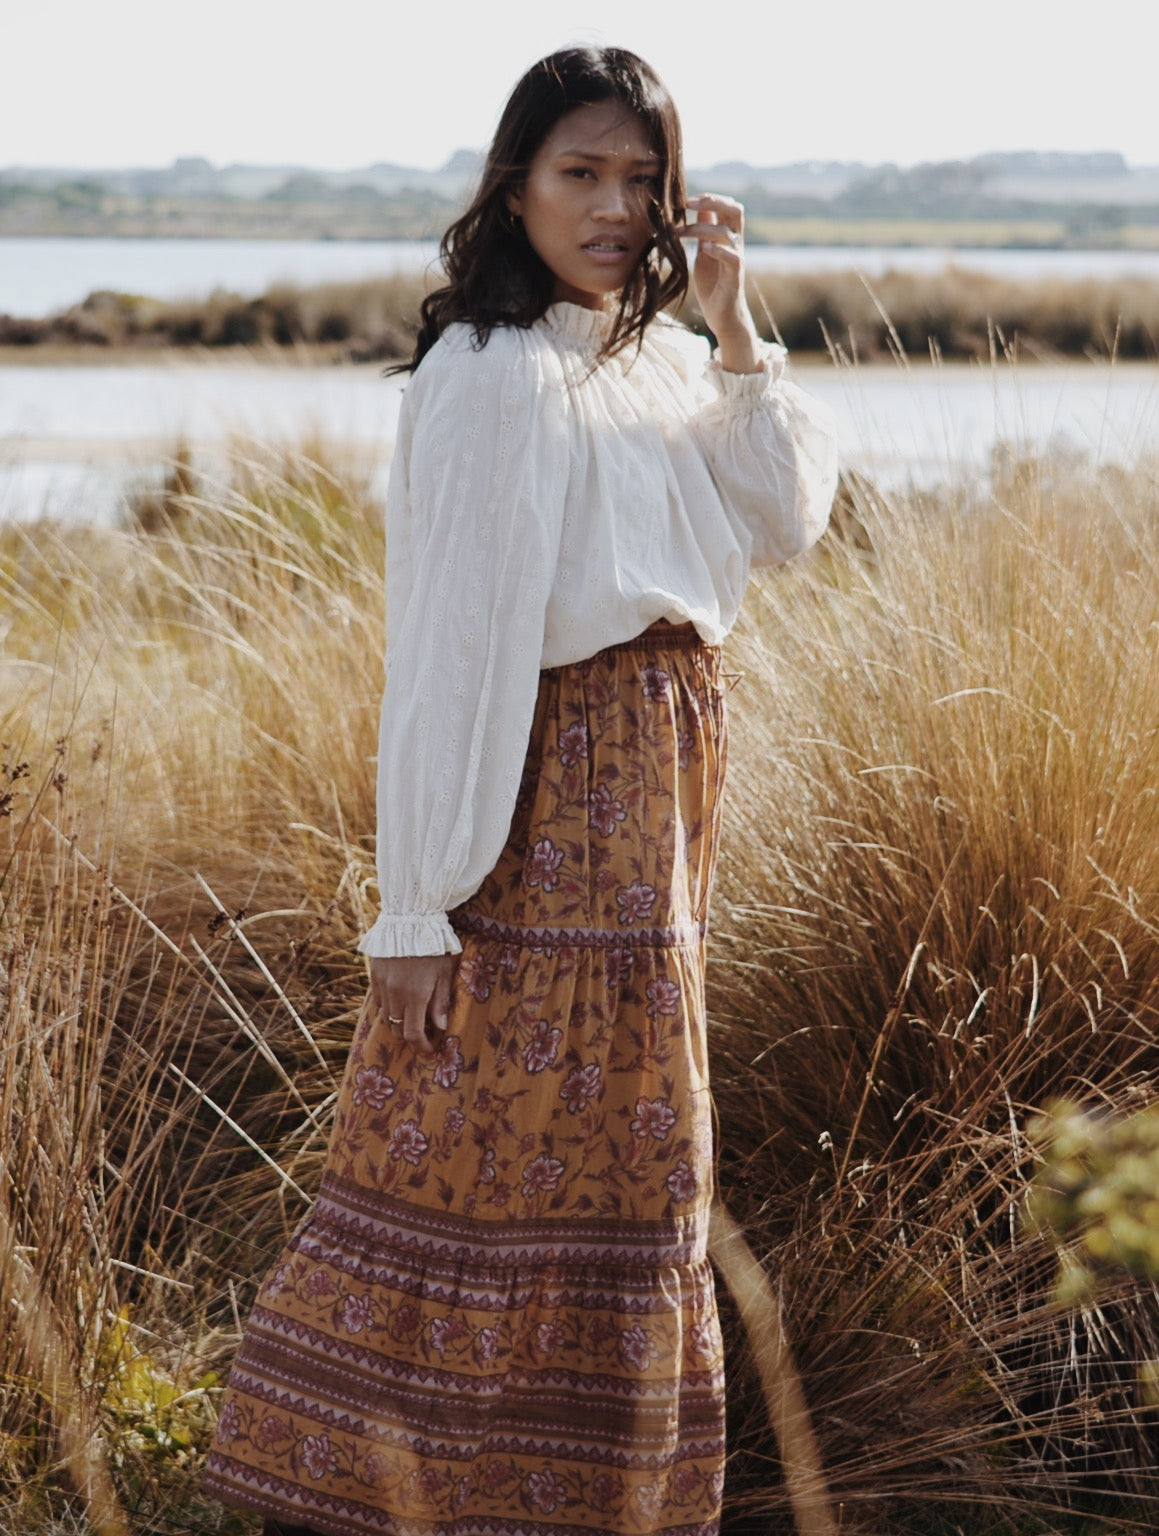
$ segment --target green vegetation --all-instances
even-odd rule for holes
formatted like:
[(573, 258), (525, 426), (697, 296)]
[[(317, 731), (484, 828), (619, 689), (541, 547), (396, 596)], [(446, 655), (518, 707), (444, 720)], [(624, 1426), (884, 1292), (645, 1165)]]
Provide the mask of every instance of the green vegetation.
[[(749, 302), (765, 336), (781, 338), (794, 351), (832, 350), (858, 361), (898, 354), (989, 360), (999, 351), (1028, 360), (1073, 356), (1159, 358), (1159, 283), (1147, 279), (1014, 281), (951, 267), (928, 275), (891, 270), (870, 282), (853, 272), (763, 274), (749, 279)], [(375, 280), (304, 288), (281, 283), (255, 299), (218, 291), (203, 301), (168, 302), (125, 293), (97, 292), (75, 307), (42, 321), (0, 316), (0, 348), (241, 347), (275, 349), (312, 347), (331, 360), (393, 360), (410, 353), (429, 277), (403, 274)], [(695, 327), (703, 324), (691, 303), (682, 316)]]
[[(1096, 1305), (1055, 1303), (1057, 1255), (1024, 1219), (1041, 1152), (1029, 1133), (1040, 1107), (1060, 1098), (1132, 1112), (1152, 1100), (1159, 1007), (1159, 475), (1002, 460), (992, 484), (887, 501), (862, 482), (845, 485), (831, 531), (811, 558), (758, 582), (730, 648), (733, 748), (727, 826), (716, 900), (709, 1002), (723, 1197), (773, 1285), (747, 1294), (751, 1346), (726, 1304), (731, 1376), (729, 1536), (787, 1536), (792, 1527), (781, 1449), (768, 1427), (757, 1365), (772, 1342), (795, 1367), (842, 1536), (1121, 1536), (1159, 1526), (1152, 1440), (1159, 1314), (1151, 1281), (1108, 1269)], [(366, 486), (316, 444), (276, 460), (240, 443), (227, 483), (197, 483), (185, 465), (125, 530), (0, 526), (0, 1285), (10, 1310), (0, 1337), (0, 1526), (23, 1533), (248, 1530), (199, 1500), (194, 1482), (215, 1395), (257, 1279), (299, 1217), (319, 1175), (333, 1093), (364, 987), (352, 943), (373, 912), (373, 771), (381, 666), (381, 520)]]
[[(1122, 1118), (1087, 1112), (1074, 1102), (1057, 1103), (1028, 1127), (1031, 1138), (1045, 1147), (1046, 1161), (1037, 1178), (1030, 1208), (1032, 1218), (1064, 1243), (1057, 1295), (1064, 1304), (1092, 1301), (1097, 1296), (1100, 1281), (1123, 1270), (1142, 1278), (1159, 1278), (1159, 1112), (1154, 1105)], [(1151, 1406), (1159, 1405), (1159, 1359), (1147, 1371)]]
[[(757, 218), (781, 219), (799, 217), (836, 221), (867, 219), (900, 223), (933, 221), (949, 231), (964, 225), (1057, 224), (1061, 244), (1094, 237), (1117, 238), (1129, 228), (1154, 231), (1159, 219), (1152, 183), (1150, 200), (1113, 201), (1106, 196), (1106, 182), (1092, 202), (1090, 182), (1079, 192), (1063, 178), (1053, 183), (1040, 180), (1032, 193), (1013, 191), (995, 178), (998, 167), (982, 157), (971, 161), (923, 163), (904, 170), (892, 165), (861, 169), (830, 196), (790, 195), (755, 182), (742, 191), (746, 208)], [(1121, 180), (1117, 184), (1121, 192), (1128, 183)]]
[(133, 238), (436, 239), (458, 211), (458, 201), (423, 188), (383, 195), (371, 188), (335, 189), (317, 177), (301, 176), (265, 196), (248, 198), (225, 195), (182, 195), (179, 191), (147, 194), (110, 189), (93, 180), (37, 186), (0, 178), (0, 236), (93, 236)]
[[(1153, 170), (1133, 169), (1118, 154), (1036, 154), (1030, 151), (911, 166), (828, 163), (762, 168), (737, 162), (688, 174), (692, 191), (725, 190), (741, 197), (749, 211), (751, 236), (832, 244), (878, 240), (897, 244), (1094, 246), (1159, 245), (1159, 180)], [(91, 172), (81, 179), (65, 171), (0, 171), (0, 235), (66, 235), (436, 239), (460, 207), (478, 173), (480, 156), (461, 150), (439, 172), (381, 163), (350, 172), (239, 165), (217, 168), (199, 157), (182, 158), (167, 168)]]
[(925, 217), (902, 218), (873, 216), (766, 215), (750, 214), (746, 208), (746, 230), (749, 240), (780, 246), (878, 246), (904, 248), (1060, 249), (1065, 245), (1063, 221), (1051, 217), (1028, 220), (1000, 219), (949, 220)]

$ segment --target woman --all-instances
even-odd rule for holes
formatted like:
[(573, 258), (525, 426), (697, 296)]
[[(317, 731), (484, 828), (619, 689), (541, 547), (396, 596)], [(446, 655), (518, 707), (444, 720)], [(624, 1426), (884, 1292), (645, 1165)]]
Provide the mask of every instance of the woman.
[[(207, 1475), (211, 1490), (267, 1515), (267, 1528), (329, 1533), (710, 1532), (718, 1525), (723, 1458), (721, 1345), (705, 1238), (713, 1175), (703, 996), (704, 936), (726, 750), (718, 645), (735, 619), (751, 565), (789, 559), (821, 534), (836, 481), (831, 420), (784, 378), (784, 351), (759, 342), (743, 296), (742, 207), (712, 195), (685, 201), (678, 119), (664, 86), (641, 60), (619, 49), (571, 49), (541, 61), (518, 83), (501, 120), (474, 202), (443, 240), (448, 284), (425, 302), (388, 494), (387, 670), (378, 767), (381, 916), (360, 946), (371, 959), (371, 991), (344, 1077), (320, 1199), (261, 1290), (232, 1374)], [(662, 313), (686, 292), (685, 238), (697, 241), (694, 282), (717, 352)]]

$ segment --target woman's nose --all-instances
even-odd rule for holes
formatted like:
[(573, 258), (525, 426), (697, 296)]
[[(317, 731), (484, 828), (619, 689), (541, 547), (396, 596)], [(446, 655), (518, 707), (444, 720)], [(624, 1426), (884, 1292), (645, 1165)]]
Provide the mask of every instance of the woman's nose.
[(611, 221), (624, 221), (630, 216), (631, 208), (628, 188), (616, 185), (609, 185), (605, 189), (597, 211), (599, 216)]

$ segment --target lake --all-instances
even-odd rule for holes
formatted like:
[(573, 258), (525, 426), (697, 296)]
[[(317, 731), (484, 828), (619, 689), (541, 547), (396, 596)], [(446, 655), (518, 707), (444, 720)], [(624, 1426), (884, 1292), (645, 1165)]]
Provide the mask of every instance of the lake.
[[(0, 367), (0, 518), (27, 518), (44, 514), (108, 523), (121, 515), (126, 485), (161, 482), (165, 463), (183, 440), (194, 445), (200, 462), (211, 468), (227, 435), (244, 432), (264, 443), (296, 444), (315, 433), (369, 465), (377, 490), (383, 490), (403, 381), (383, 378), (377, 366), (314, 367), (200, 360), (171, 355), (155, 363)], [(842, 370), (822, 361), (795, 365), (794, 378), (833, 406), (839, 420), (843, 462), (871, 474), (884, 485), (929, 484), (956, 474), (985, 475), (997, 443), (1029, 451), (1059, 448), (1098, 460), (1131, 464), (1159, 442), (1159, 365), (1074, 362), (1056, 365), (925, 365), (908, 370), (887, 363)]]
[[(168, 299), (205, 296), (217, 286), (254, 296), (281, 279), (301, 284), (354, 280), (422, 269), (438, 257), (434, 244), (399, 241), (198, 240), (70, 238), (46, 239), (4, 238), (0, 240), (0, 312), (31, 318), (42, 317), (80, 301), (91, 291), (108, 288)], [(1009, 278), (1111, 278), (1131, 273), (1159, 281), (1159, 252), (1014, 250), (750, 245), (747, 254), (750, 268), (757, 272), (857, 269), (872, 277), (890, 268), (919, 272), (937, 271), (950, 264)]]

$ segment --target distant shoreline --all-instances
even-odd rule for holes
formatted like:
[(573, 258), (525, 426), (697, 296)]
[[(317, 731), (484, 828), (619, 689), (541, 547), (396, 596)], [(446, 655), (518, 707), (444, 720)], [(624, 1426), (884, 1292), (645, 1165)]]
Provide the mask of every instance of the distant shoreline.
[[(1130, 225), (1111, 232), (1069, 231), (1060, 219), (827, 218), (823, 217), (773, 218), (757, 215), (747, 219), (746, 240), (753, 246), (857, 248), (874, 247), (903, 251), (921, 248), (1042, 252), (1092, 251), (1128, 254), (1159, 253), (1159, 225)], [(0, 240), (15, 241), (92, 239), (110, 241), (238, 241), (372, 244), (416, 241), (436, 246), (443, 230), (421, 226), (410, 228), (304, 228), (294, 225), (268, 227), (215, 219), (157, 229), (152, 221), (111, 224), (100, 221), (29, 228), (8, 228), (0, 215)]]
[[(870, 282), (853, 269), (749, 275), (749, 304), (765, 339), (783, 341), (794, 353), (829, 353), (840, 361), (872, 361), (880, 358), (1049, 361), (1069, 357), (1154, 361), (1159, 355), (1159, 280), (1148, 277), (1014, 279), (949, 267), (927, 272), (888, 270)], [(412, 354), (420, 305), (431, 279), (422, 272), (399, 272), (387, 277), (305, 286), (278, 282), (254, 298), (219, 290), (203, 298), (167, 301), (132, 293), (99, 289), (82, 302), (40, 319), (0, 315), (0, 358), (73, 362), (129, 355), (153, 358), (173, 350), (227, 357), (235, 350), (311, 364), (390, 363)], [(689, 301), (680, 315), (692, 328), (704, 330), (700, 315)]]
[[(915, 163), (820, 160), (768, 166), (737, 159), (686, 169), (689, 190), (725, 192), (745, 203), (750, 237), (786, 243), (984, 245), (1014, 249), (1159, 249), (1159, 166), (1131, 166), (1120, 152), (996, 151), (961, 159)], [(482, 169), (479, 151), (459, 150), (437, 171), (385, 161), (342, 170), (298, 165), (215, 164), (199, 156), (180, 157), (167, 167), (0, 167), (0, 236), (95, 236), (141, 238), (437, 239), (467, 201)]]

